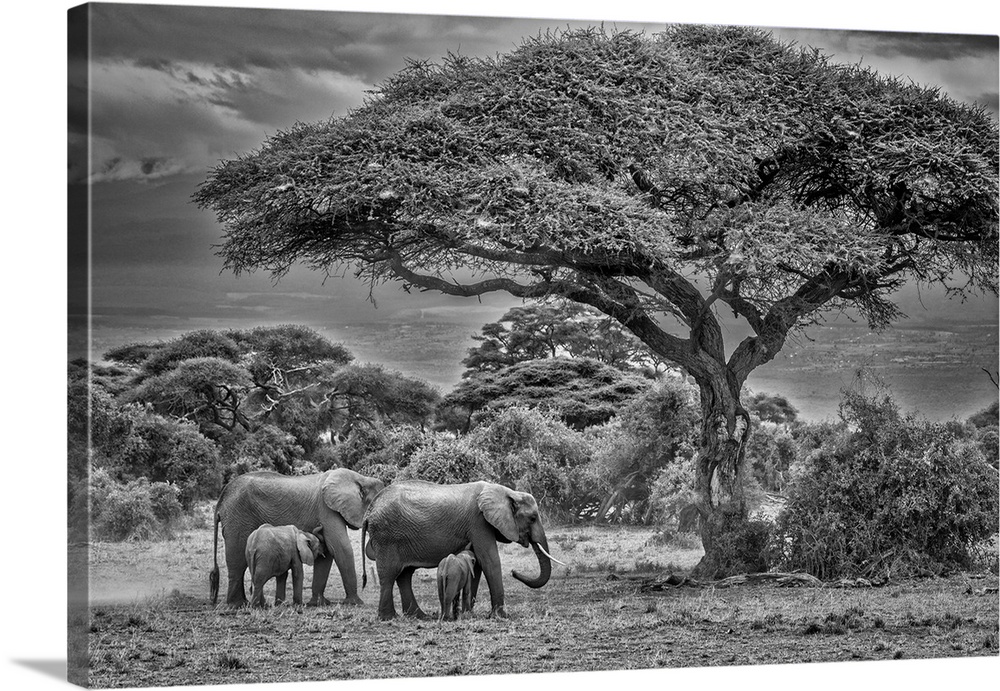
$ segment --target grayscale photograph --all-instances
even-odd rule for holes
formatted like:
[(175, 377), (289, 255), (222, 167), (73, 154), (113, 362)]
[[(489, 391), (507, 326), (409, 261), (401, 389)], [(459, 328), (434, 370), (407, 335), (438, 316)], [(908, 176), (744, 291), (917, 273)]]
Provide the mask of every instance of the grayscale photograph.
[(68, 9), (68, 679), (95, 688), (414, 678), (883, 661), (882, 674), (909, 660), (998, 657), (998, 164), (998, 36), (991, 34), (628, 19), (606, 4), (589, 19), (457, 15), (229, 6), (92, 3)]

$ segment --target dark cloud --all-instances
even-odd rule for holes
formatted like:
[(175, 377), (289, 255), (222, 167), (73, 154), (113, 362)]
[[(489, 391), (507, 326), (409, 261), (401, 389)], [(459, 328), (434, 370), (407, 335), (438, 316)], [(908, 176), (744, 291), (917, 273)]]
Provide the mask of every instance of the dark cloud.
[(993, 113), (995, 118), (1000, 110), (1000, 94), (996, 91), (984, 92), (975, 98), (975, 102), (983, 108)]
[(851, 32), (853, 39), (870, 47), (871, 54), (892, 58), (899, 56), (918, 58), (924, 60), (952, 60), (971, 57), (976, 58), (995, 56), (998, 50), (998, 36), (920, 33), (886, 32), (859, 32)]
[(161, 57), (151, 56), (142, 56), (134, 60), (134, 64), (138, 67), (151, 69), (172, 74), (174, 70), (174, 66), (172, 61)]

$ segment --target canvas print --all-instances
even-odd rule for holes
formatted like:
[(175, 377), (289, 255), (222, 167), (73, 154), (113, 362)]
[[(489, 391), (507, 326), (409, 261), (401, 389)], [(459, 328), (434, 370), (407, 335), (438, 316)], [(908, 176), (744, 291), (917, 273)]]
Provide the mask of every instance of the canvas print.
[(742, 26), (541, 19), (93, 3), (69, 10), (69, 677), (74, 684), (107, 688), (998, 656), (998, 36)]

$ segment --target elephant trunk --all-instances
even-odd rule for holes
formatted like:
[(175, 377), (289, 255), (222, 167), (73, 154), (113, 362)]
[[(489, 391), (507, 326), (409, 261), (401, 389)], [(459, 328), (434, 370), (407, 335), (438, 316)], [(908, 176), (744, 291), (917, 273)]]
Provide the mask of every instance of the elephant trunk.
[(548, 555), (548, 547), (544, 532), (540, 531), (538, 536), (533, 535), (530, 543), (534, 551), (540, 567), (540, 572), (537, 578), (532, 579), (521, 574), (517, 570), (512, 571), (512, 576), (531, 588), (540, 588), (547, 583), (551, 575), (551, 561)]

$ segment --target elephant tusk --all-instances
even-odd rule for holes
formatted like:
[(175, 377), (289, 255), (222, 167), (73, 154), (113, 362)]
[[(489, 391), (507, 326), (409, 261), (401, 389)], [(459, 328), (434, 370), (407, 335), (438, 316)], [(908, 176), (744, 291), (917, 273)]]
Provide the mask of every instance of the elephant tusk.
[(538, 548), (546, 557), (555, 562), (561, 565), (567, 566), (569, 565), (555, 558), (551, 555), (539, 544), (535, 543)]

